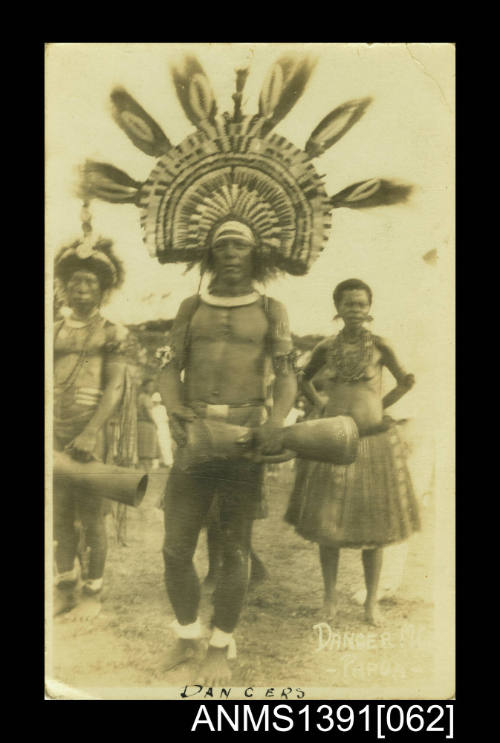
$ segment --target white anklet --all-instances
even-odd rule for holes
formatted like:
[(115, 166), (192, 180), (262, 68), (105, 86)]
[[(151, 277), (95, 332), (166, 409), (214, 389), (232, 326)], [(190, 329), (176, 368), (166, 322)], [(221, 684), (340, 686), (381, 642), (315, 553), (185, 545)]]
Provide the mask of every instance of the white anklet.
[(181, 625), (176, 619), (171, 623), (171, 627), (173, 628), (179, 639), (199, 639), (201, 636), (201, 624), (198, 618), (195, 622), (187, 625)]
[(227, 659), (234, 659), (237, 655), (237, 650), (236, 643), (233, 637), (232, 633), (227, 633), (215, 627), (209, 642), (209, 645), (217, 648), (222, 648), (227, 647), (228, 650), (227, 655)]
[(76, 582), (78, 578), (78, 569), (76, 565), (72, 570), (61, 573), (55, 576), (55, 584), (56, 586), (61, 583), (72, 582)]
[(90, 579), (86, 580), (84, 585), (86, 589), (93, 593), (97, 593), (102, 589), (103, 583), (103, 579), (102, 577), (98, 579)]

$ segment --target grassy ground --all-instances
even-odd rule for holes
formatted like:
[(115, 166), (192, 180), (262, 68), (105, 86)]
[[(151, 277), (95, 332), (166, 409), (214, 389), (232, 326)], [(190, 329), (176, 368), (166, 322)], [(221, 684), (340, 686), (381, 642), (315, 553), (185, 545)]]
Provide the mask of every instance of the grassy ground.
[[(343, 550), (339, 571), (340, 608), (335, 628), (317, 627), (321, 622), (322, 585), (316, 546), (300, 538), (282, 519), (293, 478), (286, 469), (270, 480), (269, 518), (255, 522), (254, 547), (269, 569), (269, 579), (250, 592), (236, 634), (239, 655), (233, 663), (233, 687), (273, 687), (278, 698), (286, 688), (291, 699), (300, 694), (295, 690), (330, 689), (332, 699), (359, 688), (384, 699), (384, 689), (401, 688), (401, 698), (412, 698), (412, 691), (427, 679), (431, 670), (433, 620), (431, 561), (433, 529), (429, 506), (423, 512), (423, 531), (411, 539), (403, 581), (395, 599), (381, 602), (383, 625), (374, 629), (363, 622), (363, 608), (354, 599), (354, 594), (363, 586), (360, 551)], [(163, 533), (162, 513), (155, 506), (163, 479), (159, 476), (153, 479), (143, 506), (127, 512), (127, 546), (117, 545), (112, 518), (108, 516), (110, 543), (102, 614), (93, 622), (75, 622), (68, 615), (55, 621), (48, 637), (52, 652), (50, 677), (98, 698), (177, 698), (185, 685), (196, 685), (196, 668), (186, 666), (165, 673), (165, 654), (174, 639), (169, 625), (174, 618), (164, 590), (161, 548)], [(205, 537), (202, 533), (195, 560), (200, 577), (207, 569)], [(210, 599), (204, 596), (200, 615), (208, 624), (211, 608)]]

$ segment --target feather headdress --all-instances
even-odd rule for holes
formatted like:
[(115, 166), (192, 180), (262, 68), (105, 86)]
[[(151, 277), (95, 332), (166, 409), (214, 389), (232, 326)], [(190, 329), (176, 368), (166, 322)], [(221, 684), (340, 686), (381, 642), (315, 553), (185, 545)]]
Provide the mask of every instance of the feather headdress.
[(70, 245), (62, 247), (58, 252), (55, 258), (55, 278), (59, 284), (56, 288), (56, 293), (64, 293), (63, 286), (75, 271), (82, 270), (87, 270), (97, 275), (102, 289), (108, 292), (121, 286), (124, 280), (124, 270), (122, 262), (113, 251), (113, 241), (102, 237), (96, 238), (93, 234), (91, 216), (88, 205), (85, 201), (81, 211), (82, 229), (83, 237), (76, 240)]
[(124, 89), (115, 89), (111, 95), (114, 118), (134, 144), (148, 155), (159, 158), (145, 183), (139, 183), (114, 166), (89, 161), (83, 166), (80, 192), (85, 199), (98, 198), (115, 203), (135, 203), (140, 209), (144, 241), (150, 254), (162, 263), (202, 261), (214, 233), (225, 220), (237, 220), (251, 227), (266, 264), (294, 275), (304, 275), (324, 248), (330, 232), (332, 210), (339, 207), (366, 208), (405, 201), (412, 187), (374, 178), (347, 187), (331, 198), (312, 162), (342, 137), (364, 114), (371, 101), (367, 98), (344, 103), (327, 115), (314, 130), (302, 150), (275, 132), (275, 127), (289, 112), (303, 93), (315, 65), (308, 56), (285, 54), (272, 66), (262, 86), (257, 114), (245, 116), (242, 110), (242, 92), (248, 71), (237, 70), (233, 113), (217, 114), (217, 106), (210, 82), (199, 62), (190, 55), (172, 70), (174, 85), (183, 110), (196, 130), (176, 146), (172, 145), (160, 127)]

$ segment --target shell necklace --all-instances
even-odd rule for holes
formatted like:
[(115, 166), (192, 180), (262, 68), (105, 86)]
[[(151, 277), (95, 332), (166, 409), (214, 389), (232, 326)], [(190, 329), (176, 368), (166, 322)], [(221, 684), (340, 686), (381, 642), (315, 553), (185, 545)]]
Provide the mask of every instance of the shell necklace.
[(328, 357), (329, 365), (334, 366), (337, 373), (337, 379), (344, 382), (353, 383), (359, 381), (363, 376), (367, 367), (371, 362), (373, 354), (373, 337), (370, 331), (363, 328), (358, 338), (353, 343), (349, 343), (350, 348), (347, 350), (347, 342), (344, 328), (333, 341), (330, 347)]
[(222, 296), (210, 294), (207, 290), (202, 289), (200, 292), (200, 297), (204, 303), (218, 307), (237, 307), (244, 306), (255, 303), (261, 295), (257, 290), (254, 290), (250, 293), (244, 295), (234, 296)]

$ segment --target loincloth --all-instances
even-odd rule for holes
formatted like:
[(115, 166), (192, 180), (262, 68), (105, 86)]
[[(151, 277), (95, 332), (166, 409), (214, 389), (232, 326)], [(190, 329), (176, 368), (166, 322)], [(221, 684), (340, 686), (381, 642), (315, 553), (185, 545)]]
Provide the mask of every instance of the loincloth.
[[(186, 472), (175, 467), (175, 456), (172, 471), (177, 488), (187, 488), (192, 491), (205, 491), (208, 497), (214, 495), (208, 519), (217, 519), (220, 509), (226, 504), (243, 509), (250, 519), (266, 518), (267, 514), (267, 506), (264, 493), (263, 482), (265, 466), (247, 459), (215, 460), (198, 465)], [(266, 407), (260, 402), (231, 405), (213, 405), (198, 401), (190, 405), (198, 417), (221, 421), (240, 426), (253, 428), (262, 425), (267, 419)]]

